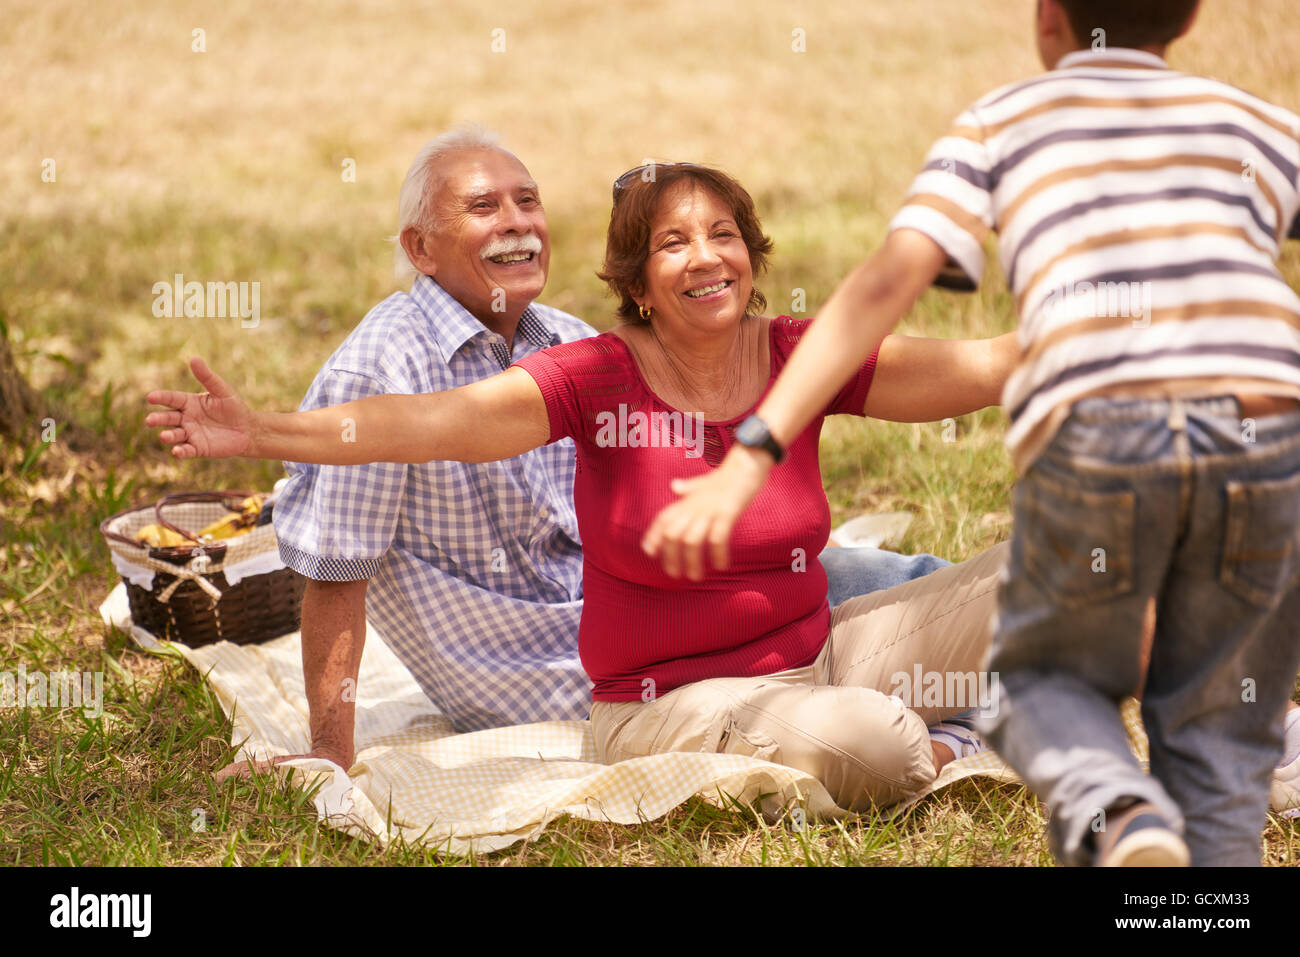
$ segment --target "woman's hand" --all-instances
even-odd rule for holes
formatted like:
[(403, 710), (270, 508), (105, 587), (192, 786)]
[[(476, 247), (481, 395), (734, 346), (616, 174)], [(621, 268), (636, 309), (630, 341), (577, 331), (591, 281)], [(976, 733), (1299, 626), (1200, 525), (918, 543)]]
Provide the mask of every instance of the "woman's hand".
[(168, 411), (150, 412), (144, 423), (151, 427), (169, 427), (158, 436), (164, 444), (172, 444), (172, 455), (178, 458), (218, 458), (251, 455), (253, 451), (255, 426), (254, 413), (229, 385), (207, 366), (201, 357), (196, 356), (190, 360), (191, 371), (208, 392), (200, 394), (163, 390), (151, 391), (145, 398), (150, 404), (168, 407)]
[(672, 492), (684, 496), (681, 500), (663, 509), (655, 519), (643, 538), (642, 549), (651, 557), (659, 556), (666, 574), (675, 578), (684, 575), (694, 581), (703, 580), (705, 571), (704, 548), (708, 546), (713, 567), (719, 571), (729, 566), (728, 544), (735, 523), (762, 488), (774, 464), (771, 456), (765, 452), (736, 444), (728, 453), (719, 467), (705, 475), (690, 479), (673, 480)]

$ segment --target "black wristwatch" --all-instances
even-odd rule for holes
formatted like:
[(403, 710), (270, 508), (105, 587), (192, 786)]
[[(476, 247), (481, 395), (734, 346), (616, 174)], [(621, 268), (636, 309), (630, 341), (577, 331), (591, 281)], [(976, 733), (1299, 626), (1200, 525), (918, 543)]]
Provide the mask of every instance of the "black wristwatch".
[(786, 451), (772, 436), (768, 425), (756, 415), (751, 415), (740, 424), (735, 433), (735, 440), (742, 445), (767, 451), (773, 458), (775, 463), (780, 463), (785, 456)]

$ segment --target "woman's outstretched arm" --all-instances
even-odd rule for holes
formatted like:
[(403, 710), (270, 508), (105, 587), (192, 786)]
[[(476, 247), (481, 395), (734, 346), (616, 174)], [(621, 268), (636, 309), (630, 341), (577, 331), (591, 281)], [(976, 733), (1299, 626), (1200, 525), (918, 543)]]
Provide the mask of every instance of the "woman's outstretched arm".
[(377, 462), (419, 463), (434, 460), (481, 462), (514, 457), (546, 443), (551, 435), (545, 400), (532, 377), (516, 367), (470, 385), (441, 392), (415, 395), (386, 394), (305, 412), (286, 413), (256, 412), (198, 356), (189, 365), (206, 393), (154, 390), (145, 397), (148, 402), (168, 409), (148, 414), (145, 425), (164, 428), (159, 437), (178, 458), (250, 457), (332, 465), (350, 465)]
[(882, 341), (864, 411), (866, 416), (883, 420), (903, 422), (929, 422), (963, 415), (998, 403), (1004, 386), (1021, 352), (1015, 332), (989, 339), (934, 339), (891, 334)]

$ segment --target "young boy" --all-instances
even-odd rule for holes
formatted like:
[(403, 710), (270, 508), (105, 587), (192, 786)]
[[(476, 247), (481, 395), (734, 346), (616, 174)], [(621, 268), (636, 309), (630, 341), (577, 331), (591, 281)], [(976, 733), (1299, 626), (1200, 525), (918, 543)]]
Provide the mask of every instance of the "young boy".
[[(1036, 37), (1047, 74), (1000, 89), (977, 102), (933, 148), (882, 249), (841, 284), (718, 470), (674, 487), (691, 495), (662, 512), (647, 536), (646, 549), (705, 538), (721, 568), (731, 524), (774, 465), (771, 450), (799, 432), (930, 283), (973, 289), (984, 272), (983, 238), (993, 230), (1019, 313), (1022, 356), (1002, 395), (1011, 420), (1007, 440), (1018, 470), (1012, 556), (999, 593), (999, 620), (989, 667), (1001, 679), (997, 715), (983, 727), (993, 745), (1050, 807), (1052, 850), (1066, 864), (1258, 865), (1272, 770), (1282, 752), (1283, 715), (1300, 662), (1300, 303), (1275, 266), (1282, 240), (1300, 226), (1300, 118), (1223, 83), (1173, 72), (1162, 59), (1166, 46), (1190, 28), (1197, 0), (1039, 0)], [(1156, 632), (1141, 706), (1150, 741), (1150, 776), (1131, 756), (1117, 703), (1141, 683), (1141, 626), (1149, 598), (1157, 602)]]

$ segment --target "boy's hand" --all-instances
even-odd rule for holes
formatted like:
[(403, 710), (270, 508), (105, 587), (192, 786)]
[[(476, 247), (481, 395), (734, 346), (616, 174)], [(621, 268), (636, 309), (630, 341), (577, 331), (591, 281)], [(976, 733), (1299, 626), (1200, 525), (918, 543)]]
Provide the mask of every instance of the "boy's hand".
[(146, 402), (169, 407), (169, 411), (148, 413), (144, 424), (151, 427), (169, 427), (158, 435), (162, 443), (172, 443), (172, 455), (182, 459), (199, 457), (218, 458), (248, 455), (252, 450), (255, 427), (254, 415), (247, 405), (228, 384), (209, 368), (201, 357), (191, 358), (190, 368), (196, 378), (208, 391), (202, 394), (158, 390), (147, 393)]
[(681, 500), (663, 509), (651, 525), (642, 541), (643, 552), (652, 557), (660, 557), (665, 574), (675, 578), (684, 575), (692, 581), (703, 580), (705, 572), (705, 549), (707, 545), (713, 567), (719, 571), (729, 566), (728, 543), (735, 523), (761, 489), (774, 463), (768, 453), (737, 445), (730, 450), (718, 468), (697, 478), (673, 480), (671, 487), (673, 492), (684, 496)]

